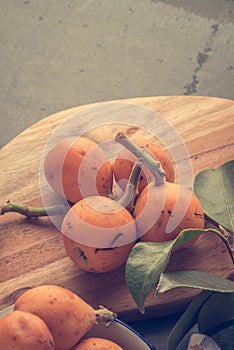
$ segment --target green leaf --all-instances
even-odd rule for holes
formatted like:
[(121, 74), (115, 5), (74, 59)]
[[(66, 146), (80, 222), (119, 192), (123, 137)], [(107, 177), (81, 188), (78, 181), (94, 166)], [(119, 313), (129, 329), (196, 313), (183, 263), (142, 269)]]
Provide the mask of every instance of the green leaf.
[(228, 162), (215, 169), (206, 169), (197, 174), (194, 180), (193, 188), (194, 192), (199, 199), (202, 205), (204, 212), (210, 217), (232, 233), (234, 234), (234, 181), (233, 183), (234, 175), (234, 159)]
[(168, 242), (147, 242), (137, 243), (133, 248), (127, 260), (125, 273), (127, 286), (141, 313), (144, 313), (144, 307), (145, 299), (156, 285), (161, 273), (164, 271), (169, 261), (172, 250), (177, 247), (189, 241), (193, 238), (203, 233), (205, 231), (197, 228), (192, 230), (185, 230), (181, 232), (176, 239)]
[(175, 272), (170, 272), (161, 274), (157, 288), (155, 294), (158, 295), (175, 288), (182, 287), (186, 287), (199, 289), (212, 291), (226, 293), (230, 293), (234, 292), (234, 282), (217, 276), (209, 273), (198, 271), (179, 271)]
[(167, 344), (167, 350), (175, 350), (180, 342), (191, 328), (197, 323), (199, 331), (203, 334), (209, 334), (228, 325), (233, 322), (234, 314), (233, 302), (234, 298), (234, 293), (231, 292), (227, 294), (227, 293), (216, 292), (205, 290), (200, 293), (194, 298), (180, 318), (172, 329), (168, 337)]
[[(204, 291), (197, 296), (196, 296), (172, 330), (168, 339), (168, 350), (176, 349), (176, 347), (185, 335), (194, 325), (199, 319), (199, 325), (201, 333), (207, 334), (207, 330), (213, 329), (227, 322), (227, 319), (230, 320), (230, 313), (229, 309), (234, 307), (228, 302), (226, 293), (229, 293), (233, 301), (234, 286), (234, 282), (205, 272), (195, 271), (179, 271), (177, 272), (163, 273), (160, 278), (156, 293), (157, 295), (178, 287), (188, 287), (201, 289)], [(210, 303), (210, 299), (215, 295), (215, 302), (222, 296), (216, 296), (220, 293), (226, 297), (227, 303), (221, 307), (216, 302), (216, 307)], [(233, 317), (234, 312), (232, 312)]]
[(214, 233), (220, 237), (225, 243), (228, 249), (230, 249), (227, 240), (219, 231), (211, 229), (187, 229), (182, 231), (174, 240), (167, 242), (141, 242), (136, 244), (133, 248), (128, 258), (126, 265), (125, 275), (127, 286), (141, 313), (144, 313), (144, 304), (147, 297), (157, 284), (160, 276), (164, 271), (169, 261), (172, 250), (186, 243), (192, 239), (199, 236), (206, 231), (207, 234)]
[(183, 314), (172, 329), (168, 337), (167, 344), (167, 349), (170, 350), (175, 350), (177, 346), (184, 337), (189, 330), (197, 323), (198, 316), (201, 308), (202, 306), (214, 292), (208, 291), (203, 291), (193, 298), (192, 302), (189, 305)]
[(144, 313), (144, 306), (145, 300), (154, 287), (157, 282), (161, 273), (167, 265), (170, 256), (171, 248), (171, 242), (156, 243), (144, 242), (146, 243), (137, 243), (133, 248), (129, 256), (127, 261), (125, 274), (126, 278), (126, 282), (131, 294), (137, 305), (141, 313)]
[(198, 316), (198, 320), (197, 320), (199, 332), (204, 334), (211, 335), (233, 324), (234, 324), (234, 292), (232, 293), (214, 293), (204, 305), (201, 309)]

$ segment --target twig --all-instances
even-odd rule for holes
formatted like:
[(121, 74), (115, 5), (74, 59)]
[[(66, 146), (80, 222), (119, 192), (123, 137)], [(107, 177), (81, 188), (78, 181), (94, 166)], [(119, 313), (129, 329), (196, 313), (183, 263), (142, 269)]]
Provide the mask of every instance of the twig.
[(232, 248), (231, 249), (233, 250), (232, 244), (233, 246), (233, 235), (229, 230), (225, 228), (221, 225), (215, 220), (205, 213), (204, 212), (204, 217), (206, 222), (210, 225), (211, 225), (217, 228), (223, 235), (228, 241), (230, 245)]
[(53, 216), (60, 215), (64, 214), (65, 210), (65, 209), (63, 205), (57, 205), (45, 207), (36, 207), (30, 206), (20, 203), (13, 202), (9, 200), (8, 200), (1, 206), (0, 207), (0, 215), (2, 215), (9, 212), (14, 212), (18, 213), (27, 217), (32, 217)]
[(137, 163), (136, 162), (133, 168), (123, 196), (118, 199), (117, 200), (118, 203), (125, 207), (131, 213), (134, 208), (134, 203), (137, 192), (139, 181), (141, 171), (143, 163), (141, 157)]
[(142, 161), (145, 165), (152, 173), (154, 177), (154, 182), (155, 186), (159, 186), (164, 184), (165, 182), (165, 177), (166, 175), (164, 171), (161, 166), (160, 162), (151, 157), (145, 150), (126, 137), (123, 133), (119, 132), (121, 133), (116, 134), (115, 141), (121, 144), (131, 152), (139, 159), (142, 158)]

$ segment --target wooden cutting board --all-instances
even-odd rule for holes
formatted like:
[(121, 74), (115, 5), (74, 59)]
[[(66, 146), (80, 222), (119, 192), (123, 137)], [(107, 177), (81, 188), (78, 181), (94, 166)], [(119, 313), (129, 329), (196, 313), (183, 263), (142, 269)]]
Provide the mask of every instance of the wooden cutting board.
[[(177, 137), (183, 141), (192, 162), (192, 176), (207, 167), (216, 167), (234, 158), (234, 101), (208, 97), (167, 96), (163, 97), (149, 97), (93, 104), (69, 109), (50, 116), (27, 129), (0, 150), (0, 165), (1, 169), (0, 190), (2, 203), (8, 199), (34, 205), (41, 205), (39, 178), (40, 161), (47, 144), (54, 135), (61, 136), (61, 131), (66, 130), (67, 122), (73, 118), (76, 122), (72, 127), (73, 132), (79, 134), (83, 133), (99, 142), (113, 138), (119, 131), (123, 131), (130, 137), (143, 136), (147, 130), (147, 136), (150, 140), (155, 134), (160, 136), (160, 141), (171, 142), (170, 132), (176, 131)], [(73, 290), (95, 307), (101, 304), (115, 311), (122, 320), (129, 321), (166, 315), (182, 311), (199, 291), (186, 288), (180, 288), (166, 293), (156, 298), (151, 293), (146, 303), (146, 313), (141, 316), (126, 286), (124, 276), (124, 267), (106, 274), (95, 274), (83, 272), (66, 256), (59, 231), (48, 218), (28, 219), (14, 213), (9, 213), (0, 217), (0, 310), (12, 304), (21, 293), (28, 288), (41, 284), (57, 284)], [(234, 269), (229, 255), (223, 243), (213, 235), (201, 237), (193, 247), (173, 253), (169, 266), (169, 270), (184, 269), (192, 269), (210, 272), (234, 280)], [(159, 129), (158, 121), (154, 116), (155, 111), (160, 114), (168, 128), (163, 131)]]

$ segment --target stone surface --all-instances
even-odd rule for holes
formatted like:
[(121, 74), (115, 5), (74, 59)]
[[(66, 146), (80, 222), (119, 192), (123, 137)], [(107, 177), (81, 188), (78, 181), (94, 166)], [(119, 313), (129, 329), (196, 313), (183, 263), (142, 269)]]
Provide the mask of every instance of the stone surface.
[(28, 126), (49, 115), (63, 109), (92, 102), (132, 97), (158, 95), (207, 95), (233, 99), (234, 65), (233, 25), (234, 17), (234, 2), (230, 0), (205, 0), (201, 1), (191, 0), (95, 0), (66, 0), (62, 1), (32, 0), (17, 1), (1, 0), (0, 13), (0, 28), (1, 32), (0, 49), (1, 54), (0, 65), (1, 82), (0, 87), (0, 147)]

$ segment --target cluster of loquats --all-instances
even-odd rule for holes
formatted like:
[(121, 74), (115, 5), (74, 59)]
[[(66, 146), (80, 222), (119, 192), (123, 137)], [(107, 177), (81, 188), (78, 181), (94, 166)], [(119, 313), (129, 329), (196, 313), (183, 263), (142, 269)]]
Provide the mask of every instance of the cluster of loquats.
[[(175, 182), (175, 174), (174, 165), (169, 153), (152, 142), (145, 139), (129, 139), (120, 132), (114, 140), (124, 146), (123, 151), (111, 162), (97, 143), (83, 136), (77, 139), (66, 139), (61, 141), (47, 153), (44, 164), (44, 170), (47, 181), (54, 191), (63, 196), (71, 205), (62, 222), (61, 231), (63, 235), (63, 242), (68, 255), (82, 270), (100, 273), (110, 271), (117, 268), (126, 262), (132, 248), (139, 240), (150, 242), (160, 242), (172, 240), (184, 229), (193, 228), (204, 228), (204, 215), (202, 207), (198, 199), (191, 190)], [(114, 187), (117, 183), (123, 194), (116, 197)], [(187, 244), (193, 244), (194, 240)]]

